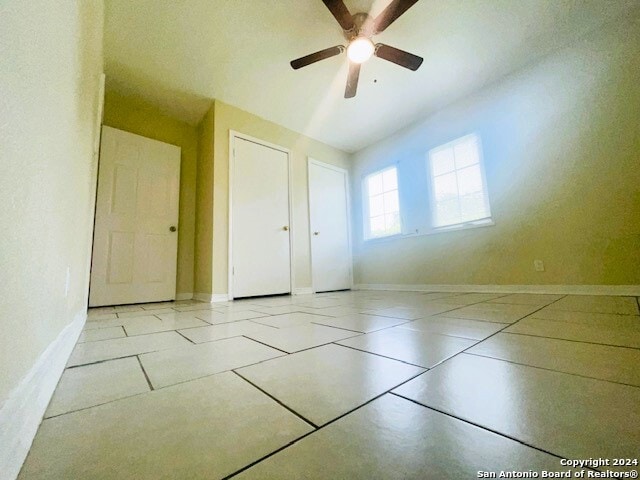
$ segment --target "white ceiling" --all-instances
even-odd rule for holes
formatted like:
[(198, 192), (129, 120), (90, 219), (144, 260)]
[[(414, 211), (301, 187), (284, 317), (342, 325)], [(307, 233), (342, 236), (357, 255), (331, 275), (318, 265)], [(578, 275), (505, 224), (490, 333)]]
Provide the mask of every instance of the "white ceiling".
[[(345, 43), (340, 27), (320, 0), (106, 0), (105, 41), (106, 71), (109, 89), (143, 98), (170, 114), (192, 124), (198, 124), (213, 97), (346, 151), (356, 151), (556, 49), (561, 47), (638, 6), (638, 0), (421, 0), (374, 40), (412, 52), (424, 58), (424, 63), (416, 73), (374, 57), (362, 66), (357, 96), (352, 99), (343, 99), (347, 65), (344, 54), (295, 71), (289, 65), (290, 60), (327, 47)], [(374, 17), (390, 0), (345, 0), (350, 12), (369, 11)]]

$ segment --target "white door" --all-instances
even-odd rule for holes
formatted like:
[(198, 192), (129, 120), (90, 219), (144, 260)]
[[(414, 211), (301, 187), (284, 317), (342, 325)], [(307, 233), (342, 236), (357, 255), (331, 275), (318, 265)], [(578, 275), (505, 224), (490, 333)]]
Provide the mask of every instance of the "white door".
[(239, 137), (234, 137), (234, 152), (231, 169), (231, 258), (232, 294), (233, 298), (286, 293), (291, 292), (290, 258), (288, 153)]
[(351, 257), (349, 231), (348, 193), (348, 176), (346, 170), (312, 160), (309, 160), (309, 194), (312, 270), (313, 288), (315, 292), (351, 289)]
[(102, 136), (99, 168), (89, 306), (97, 306), (175, 300), (180, 161), (180, 148), (167, 144), (105, 126), (102, 130)]

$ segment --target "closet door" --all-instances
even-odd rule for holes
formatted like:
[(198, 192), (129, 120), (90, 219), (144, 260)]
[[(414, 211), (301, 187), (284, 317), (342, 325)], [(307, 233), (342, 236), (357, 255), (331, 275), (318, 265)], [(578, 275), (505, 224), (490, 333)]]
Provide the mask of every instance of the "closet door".
[(231, 168), (231, 216), (232, 294), (234, 298), (287, 293), (291, 292), (289, 202), (289, 159), (288, 152), (239, 137), (234, 137), (234, 151)]
[(346, 170), (310, 159), (309, 164), (309, 199), (313, 290), (317, 292), (351, 289), (351, 253), (349, 233), (348, 194), (348, 179)]

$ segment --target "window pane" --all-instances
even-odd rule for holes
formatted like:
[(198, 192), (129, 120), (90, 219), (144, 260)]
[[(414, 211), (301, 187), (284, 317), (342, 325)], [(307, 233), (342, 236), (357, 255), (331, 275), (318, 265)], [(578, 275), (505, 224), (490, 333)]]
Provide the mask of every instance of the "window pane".
[(383, 193), (382, 174), (371, 175), (368, 179), (368, 195), (370, 196), (379, 194)]
[(397, 177), (397, 173), (396, 168), (391, 168), (393, 169), (389, 169), (382, 174), (383, 178), (383, 190), (386, 192), (392, 190), (397, 190), (398, 188)]
[(457, 173), (453, 172), (448, 174), (437, 177), (434, 178), (433, 186), (434, 188), (434, 196), (437, 202), (438, 202), (454, 198), (457, 198), (458, 193), (457, 186), (456, 178), (456, 174)]
[(435, 226), (442, 226), (460, 223), (459, 206), (458, 197), (444, 201), (437, 202), (435, 212)]
[(459, 169), (475, 164), (479, 163), (479, 147), (476, 136), (472, 136), (465, 141), (454, 145), (455, 163), (456, 168)]
[(430, 154), (431, 167), (433, 176), (437, 176), (454, 170), (454, 163), (453, 148), (444, 148)]
[(387, 235), (393, 234), (400, 233), (400, 219), (398, 213), (385, 214), (385, 229)]
[(460, 218), (460, 222), (466, 222), (488, 217), (490, 213), (486, 210), (484, 194), (478, 193), (459, 197), (460, 199), (460, 209), (461, 213)]
[(399, 212), (399, 208), (398, 191), (394, 190), (395, 191), (388, 192), (384, 194), (384, 213), (392, 213)]
[(383, 194), (370, 197), (369, 202), (369, 216), (372, 217), (379, 216), (384, 214), (384, 207)]
[(370, 220), (370, 232), (371, 236), (379, 236), (385, 234), (385, 220), (383, 215), (376, 217), (372, 217)]
[(477, 164), (457, 171), (458, 191), (460, 196), (476, 193), (482, 193), (483, 189), (483, 183), (479, 164)]

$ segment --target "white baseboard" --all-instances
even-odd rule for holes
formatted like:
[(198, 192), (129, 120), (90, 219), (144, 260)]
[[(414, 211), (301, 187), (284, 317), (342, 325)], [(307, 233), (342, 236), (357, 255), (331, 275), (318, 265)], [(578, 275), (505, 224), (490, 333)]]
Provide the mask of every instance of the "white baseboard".
[(187, 300), (193, 299), (194, 298), (194, 294), (192, 293), (177, 293), (176, 296), (176, 301)]
[(302, 288), (293, 288), (292, 291), (292, 295), (306, 295), (314, 293), (311, 287), (304, 287)]
[(0, 410), (0, 446), (0, 480), (12, 480), (16, 478), (27, 455), (44, 414), (62, 373), (86, 321), (86, 311), (76, 315), (74, 321), (63, 329), (58, 336), (39, 357), (31, 369), (12, 392)]
[(229, 301), (229, 297), (228, 293), (220, 294), (197, 293), (193, 294), (193, 299), (204, 302), (211, 303), (224, 302)]
[(431, 292), (466, 292), (489, 293), (522, 293), (555, 294), (594, 295), (635, 296), (640, 296), (640, 285), (440, 285), (420, 284), (416, 285), (394, 284), (355, 284), (354, 290), (377, 290), (400, 291)]

